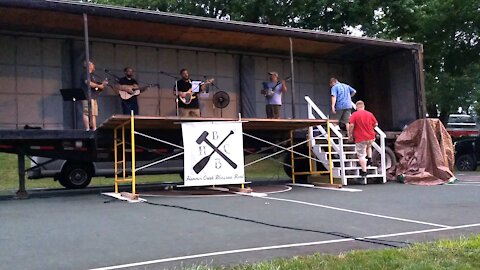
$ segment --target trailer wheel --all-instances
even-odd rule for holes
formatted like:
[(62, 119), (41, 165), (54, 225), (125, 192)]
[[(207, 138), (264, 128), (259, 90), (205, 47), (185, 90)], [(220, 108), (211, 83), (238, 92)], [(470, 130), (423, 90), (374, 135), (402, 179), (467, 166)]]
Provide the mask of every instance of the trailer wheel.
[[(397, 161), (396, 158), (394, 151), (390, 148), (389, 147), (385, 147), (385, 151), (386, 157), (385, 161), (386, 165), (386, 170), (387, 170), (396, 164)], [(372, 158), (372, 163), (373, 165), (379, 167), (377, 168), (381, 168), (381, 158), (380, 153), (373, 149)]]
[(67, 164), (63, 169), (59, 180), (60, 184), (66, 188), (71, 189), (79, 189), (87, 187), (91, 181), (93, 173), (92, 167), (85, 164)]

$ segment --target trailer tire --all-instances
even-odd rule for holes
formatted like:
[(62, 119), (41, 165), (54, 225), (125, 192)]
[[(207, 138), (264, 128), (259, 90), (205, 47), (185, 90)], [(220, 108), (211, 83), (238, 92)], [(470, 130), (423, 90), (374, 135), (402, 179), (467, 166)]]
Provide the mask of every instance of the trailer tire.
[[(385, 147), (386, 160), (386, 170), (393, 166), (397, 163), (396, 156), (394, 152), (389, 146)], [(372, 158), (372, 163), (373, 165), (379, 167), (377, 168), (381, 168), (381, 164), (380, 153), (373, 149)]]
[(59, 181), (61, 185), (68, 189), (81, 189), (87, 187), (90, 183), (92, 178), (93, 172), (92, 167), (86, 164), (79, 164), (74, 163), (68, 164), (62, 169), (61, 177), (60, 175)]

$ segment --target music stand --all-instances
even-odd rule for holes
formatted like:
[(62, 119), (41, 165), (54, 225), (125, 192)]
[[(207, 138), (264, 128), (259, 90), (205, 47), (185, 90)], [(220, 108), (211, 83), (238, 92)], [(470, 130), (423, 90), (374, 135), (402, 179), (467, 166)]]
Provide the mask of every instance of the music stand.
[(60, 89), (61, 94), (64, 101), (73, 101), (74, 124), (74, 129), (77, 129), (76, 101), (81, 100), (86, 100), (87, 98), (83, 89), (79, 88), (71, 88), (67, 89)]

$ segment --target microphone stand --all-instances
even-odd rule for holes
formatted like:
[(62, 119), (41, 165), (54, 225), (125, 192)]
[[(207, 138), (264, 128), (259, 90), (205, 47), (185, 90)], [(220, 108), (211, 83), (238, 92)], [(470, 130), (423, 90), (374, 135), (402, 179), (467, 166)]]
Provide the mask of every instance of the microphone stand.
[[(213, 82), (211, 82), (210, 85), (212, 85), (217, 91), (221, 89)], [(203, 76), (204, 78), (205, 83), (207, 80), (207, 76), (206, 75)], [(210, 91), (206, 90), (206, 94), (207, 93)]]
[(220, 89), (216, 84), (212, 82), (211, 85), (215, 87), (214, 88), (217, 90), (221, 90)]
[(110, 70), (106, 69), (104, 69), (104, 73), (114, 78), (117, 83), (119, 82), (120, 78), (120, 77), (110, 72)]
[[(114, 78), (117, 84), (119, 84), (120, 78), (120, 77), (113, 73), (109, 70), (108, 69), (104, 69), (104, 73)], [(122, 109), (122, 114), (123, 112), (123, 106), (128, 106), (126, 102), (126, 101), (121, 98), (120, 98)], [(112, 87), (115, 93), (116, 90), (115, 87), (112, 86)], [(119, 89), (117, 95), (120, 96), (120, 91)]]
[(170, 74), (163, 71), (159, 71), (159, 73), (168, 77), (175, 79), (175, 93), (176, 99), (175, 97), (176, 109), (176, 115), (178, 118), (179, 114), (179, 110), (178, 101), (179, 103), (178, 94), (178, 87), (177, 82), (179, 79), (178, 77)]

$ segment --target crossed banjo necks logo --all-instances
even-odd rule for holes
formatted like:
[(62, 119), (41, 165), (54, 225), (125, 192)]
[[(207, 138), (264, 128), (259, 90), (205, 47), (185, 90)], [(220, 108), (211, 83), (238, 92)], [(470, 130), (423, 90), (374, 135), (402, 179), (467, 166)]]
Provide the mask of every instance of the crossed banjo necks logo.
[[(199, 146), (200, 156), (205, 156), (194, 165), (193, 170), (198, 174), (203, 170), (210, 161), (211, 158), (214, 153), (216, 153), (222, 158), (215, 158), (214, 160), (216, 169), (221, 169), (223, 165), (223, 162), (227, 162), (231, 167), (235, 169), (237, 168), (237, 164), (230, 159), (226, 154), (230, 154), (229, 151), (230, 144), (224, 144), (225, 142), (234, 132), (232, 129), (216, 146), (208, 139), (209, 131), (203, 131), (196, 141)], [(218, 132), (214, 131), (212, 134), (212, 140), (215, 142), (219, 140)], [(207, 146), (212, 150), (207, 155)], [(207, 145), (203, 145), (204, 142)]]

